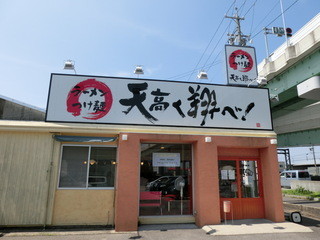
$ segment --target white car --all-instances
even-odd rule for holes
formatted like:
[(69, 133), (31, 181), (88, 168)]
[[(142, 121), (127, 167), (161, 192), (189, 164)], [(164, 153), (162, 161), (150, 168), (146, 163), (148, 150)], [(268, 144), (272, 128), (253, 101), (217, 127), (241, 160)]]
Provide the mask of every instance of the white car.
[(283, 171), (280, 175), (281, 187), (290, 188), (291, 186), (290, 187), (291, 180), (311, 180), (311, 178), (307, 170), (285, 170), (287, 171)]

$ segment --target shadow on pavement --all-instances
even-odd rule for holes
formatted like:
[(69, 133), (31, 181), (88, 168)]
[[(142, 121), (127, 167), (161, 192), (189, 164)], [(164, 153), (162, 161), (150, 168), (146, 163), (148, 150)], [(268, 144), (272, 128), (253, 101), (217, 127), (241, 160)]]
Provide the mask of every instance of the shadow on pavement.
[(59, 226), (55, 227), (10, 227), (0, 228), (0, 237), (2, 237), (10, 233), (58, 233), (79, 232), (79, 233), (84, 232), (105, 231), (109, 231), (115, 229), (111, 226)]
[(139, 226), (139, 231), (166, 231), (171, 230), (188, 229), (200, 229), (194, 224), (160, 224), (158, 225), (143, 225)]
[(302, 215), (302, 220), (301, 225), (308, 227), (316, 227), (320, 228), (320, 220), (314, 219), (309, 217), (303, 216)]

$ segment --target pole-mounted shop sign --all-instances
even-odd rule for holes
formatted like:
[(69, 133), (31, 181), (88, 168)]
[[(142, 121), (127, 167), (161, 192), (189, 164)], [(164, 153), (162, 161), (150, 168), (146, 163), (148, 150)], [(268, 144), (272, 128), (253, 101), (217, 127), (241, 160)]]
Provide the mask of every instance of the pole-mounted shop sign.
[(229, 85), (242, 85), (246, 86), (250, 83), (250, 86), (254, 86), (258, 85), (256, 81), (257, 75), (257, 66), (256, 61), (255, 50), (253, 47), (249, 47), (233, 45), (225, 45), (226, 63), (227, 77)]
[(226, 128), (272, 130), (272, 126), (268, 94), (268, 89), (250, 88), (183, 82), (105, 77), (56, 74), (52, 74), (47, 106), (46, 121), (59, 122), (69, 122), (115, 124), (140, 125), (167, 126), (196, 127)]

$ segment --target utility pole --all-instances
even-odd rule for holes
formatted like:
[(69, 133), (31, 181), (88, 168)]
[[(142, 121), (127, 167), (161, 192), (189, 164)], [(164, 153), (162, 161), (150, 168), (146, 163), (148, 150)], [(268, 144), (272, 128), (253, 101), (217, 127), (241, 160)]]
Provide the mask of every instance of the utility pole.
[(310, 150), (313, 152), (314, 166), (315, 164), (316, 175), (319, 176), (319, 171), (317, 166), (315, 154), (314, 147), (313, 145), (311, 148), (310, 146)]
[(229, 44), (231, 45), (235, 45), (235, 42), (237, 42), (239, 46), (246, 46), (246, 43), (247, 41), (250, 37), (250, 35), (243, 35), (241, 31), (241, 27), (240, 20), (244, 20), (246, 18), (242, 17), (239, 17), (238, 13), (238, 9), (236, 8), (235, 7), (236, 13), (234, 16), (225, 16), (225, 18), (229, 18), (234, 20), (237, 26), (236, 29), (236, 33), (234, 34), (228, 34), (229, 38)]

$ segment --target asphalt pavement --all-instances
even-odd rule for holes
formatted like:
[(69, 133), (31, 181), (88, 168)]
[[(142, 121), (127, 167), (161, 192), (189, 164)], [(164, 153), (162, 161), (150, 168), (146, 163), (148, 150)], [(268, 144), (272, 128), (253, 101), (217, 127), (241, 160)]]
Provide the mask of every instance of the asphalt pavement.
[[(288, 224), (288, 222), (282, 224), (254, 222), (251, 219), (248, 223), (242, 222), (241, 224), (235, 222), (234, 225), (226, 225), (222, 224), (218, 225), (210, 225), (208, 229), (197, 228), (194, 224), (182, 224), (160, 225), (154, 225), (142, 226), (138, 232), (117, 233), (113, 231), (74, 231), (44, 231), (29, 233), (31, 232), (19, 232), (3, 233), (1, 240), (8, 240), (62, 240), (120, 240), (135, 239), (158, 240), (168, 239), (169, 240), (200, 240), (205, 239), (238, 240), (257, 240), (286, 239), (290, 240), (311, 239), (319, 239), (320, 229), (320, 221), (315, 221), (311, 219), (305, 220), (303, 225), (291, 223), (289, 228), (293, 230), (296, 228), (295, 232), (280, 232), (286, 229), (284, 224)], [(219, 235), (215, 234), (222, 229), (234, 231), (237, 227), (240, 233), (233, 235)], [(265, 233), (244, 232), (250, 228), (254, 230), (254, 228), (267, 231), (271, 230), (274, 232)], [(267, 230), (263, 228), (268, 228)]]
[(319, 220), (320, 220), (320, 201), (309, 200), (306, 198), (301, 197), (297, 196), (292, 197), (290, 196), (283, 196), (284, 208), (285, 212), (289, 212), (288, 213), (296, 211), (300, 212), (303, 216), (313, 218)]
[(113, 230), (103, 229), (45, 229), (47, 230), (39, 229), (6, 229), (0, 230), (0, 240), (69, 240), (117, 240), (132, 239), (161, 240), (165, 239), (172, 240), (200, 240), (204, 239), (239, 240), (273, 240), (271, 239), (284, 240), (319, 239), (320, 233), (320, 214), (316, 211), (320, 211), (320, 202), (313, 201), (288, 197), (283, 197), (285, 211), (289, 213), (295, 211), (301, 210), (302, 218), (302, 223), (298, 224), (290, 222), (278, 223), (274, 223), (264, 219), (238, 220), (226, 224), (210, 225), (200, 228), (193, 224), (179, 224), (157, 225), (144, 225), (139, 228), (139, 231), (131, 232), (116, 232)]

